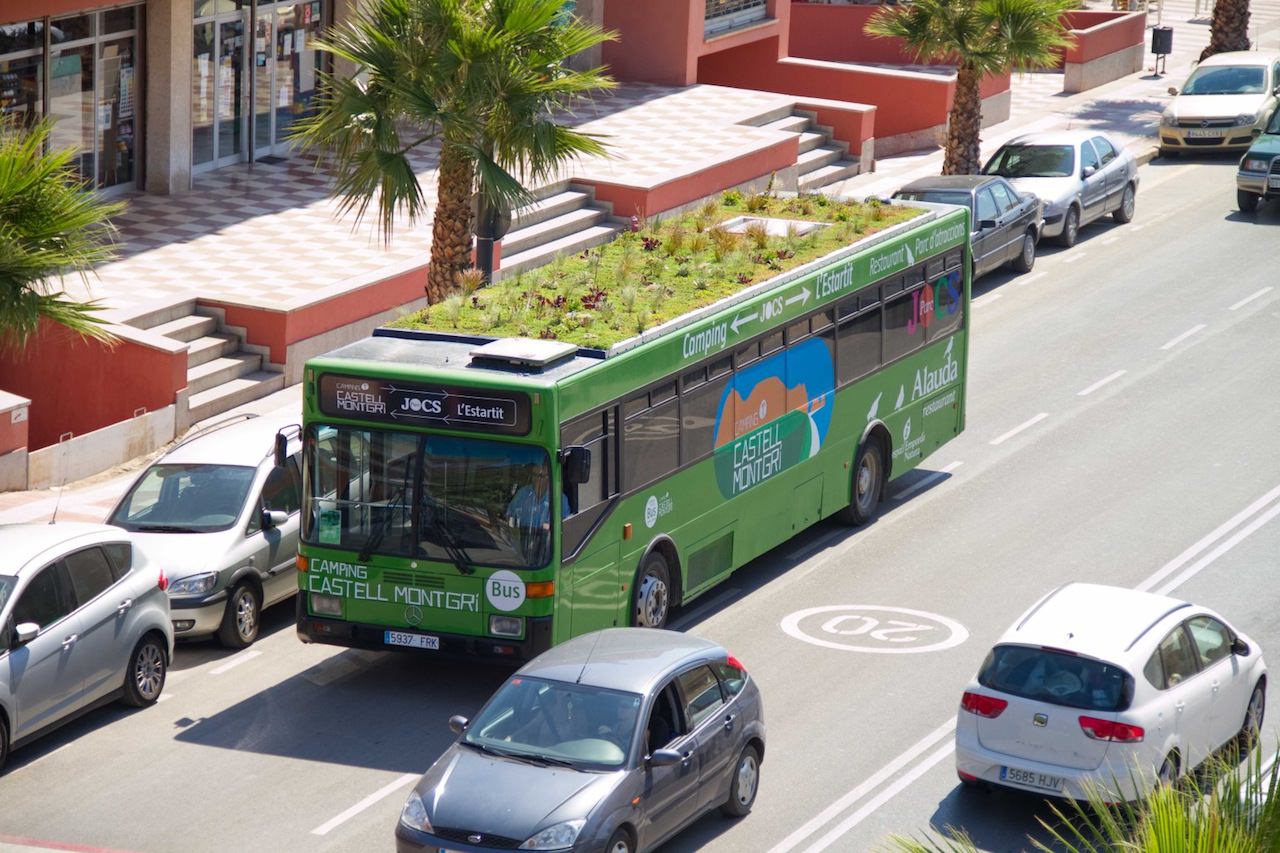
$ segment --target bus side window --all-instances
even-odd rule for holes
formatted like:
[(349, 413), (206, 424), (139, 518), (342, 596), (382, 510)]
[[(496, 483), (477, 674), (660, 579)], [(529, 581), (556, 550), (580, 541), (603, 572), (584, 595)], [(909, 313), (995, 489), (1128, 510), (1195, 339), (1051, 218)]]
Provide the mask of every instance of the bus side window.
[(638, 413), (626, 419), (624, 427), (623, 449), (624, 453), (624, 490), (630, 491), (674, 472), (679, 465), (679, 447), (680, 429), (678, 401), (674, 399)]
[(837, 353), (839, 382), (843, 385), (869, 373), (881, 364), (881, 312), (878, 303), (870, 305), (859, 313), (841, 320), (838, 329), (838, 346)]
[(579, 418), (564, 425), (561, 432), (561, 447), (584, 446), (591, 454), (591, 463), (586, 483), (565, 486), (570, 508), (563, 525), (562, 553), (569, 556), (578, 550), (595, 523), (607, 508), (609, 500), (619, 493), (617, 469), (617, 408), (612, 407), (603, 411)]
[(915, 350), (925, 343), (925, 327), (921, 313), (920, 301), (923, 293), (923, 287), (917, 287), (902, 294), (886, 300), (884, 308), (884, 342), (883, 351), (885, 363), (890, 362)]

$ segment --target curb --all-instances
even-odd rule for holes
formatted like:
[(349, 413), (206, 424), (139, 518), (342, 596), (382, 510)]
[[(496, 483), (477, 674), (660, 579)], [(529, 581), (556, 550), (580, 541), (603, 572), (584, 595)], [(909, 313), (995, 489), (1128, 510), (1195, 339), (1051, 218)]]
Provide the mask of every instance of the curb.
[(1134, 155), (1138, 166), (1149, 164), (1152, 160), (1156, 159), (1159, 153), (1158, 146), (1152, 146), (1141, 152)]

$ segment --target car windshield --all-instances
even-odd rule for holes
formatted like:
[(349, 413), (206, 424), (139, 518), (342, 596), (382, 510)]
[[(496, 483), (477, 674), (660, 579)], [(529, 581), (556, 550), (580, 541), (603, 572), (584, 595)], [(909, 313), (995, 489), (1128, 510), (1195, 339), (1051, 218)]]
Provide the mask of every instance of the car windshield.
[(16, 577), (0, 575), (0, 611), (3, 610), (16, 584)]
[(1062, 706), (1098, 711), (1119, 711), (1127, 707), (1132, 697), (1133, 687), (1132, 676), (1118, 667), (1093, 659), (1058, 650), (1014, 645), (1001, 645), (994, 648), (983, 663), (978, 678), (979, 683), (992, 690)]
[(542, 448), (508, 442), (314, 425), (309, 431), (305, 448), (305, 500), (302, 535), (305, 542), (356, 551), (365, 556), (373, 553), (424, 558), (452, 563), (468, 573), (477, 565), (523, 568), (541, 568), (550, 560), (553, 520), (565, 510), (565, 497), (552, 501), (549, 456)]
[(1265, 92), (1266, 70), (1263, 66), (1220, 66), (1199, 68), (1191, 74), (1181, 91), (1182, 95), (1212, 95), (1261, 94)]
[(957, 205), (964, 207), (969, 207), (971, 203), (971, 196), (968, 192), (962, 191), (930, 190), (917, 190), (913, 191), (900, 191), (894, 197), (907, 200)]
[(469, 745), (516, 756), (538, 758), (580, 765), (619, 767), (625, 763), (637, 727), (642, 701), (641, 695), (563, 682), (516, 676), (507, 682), (469, 725), (462, 740)]
[(1008, 178), (1046, 178), (1069, 177), (1075, 174), (1075, 148), (1071, 145), (1010, 145), (1002, 148), (985, 167), (984, 174), (998, 175)]
[(201, 533), (227, 529), (236, 523), (243, 509), (256, 472), (254, 467), (210, 464), (177, 464), (161, 463), (150, 467), (129, 492), (107, 522), (131, 531), (154, 532)]

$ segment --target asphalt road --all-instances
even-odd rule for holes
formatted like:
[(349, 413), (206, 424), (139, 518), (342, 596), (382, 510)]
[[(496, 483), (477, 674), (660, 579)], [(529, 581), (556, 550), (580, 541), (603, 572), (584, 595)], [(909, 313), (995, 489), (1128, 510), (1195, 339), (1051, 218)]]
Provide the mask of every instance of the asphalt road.
[[(881, 850), (888, 835), (953, 825), (965, 828), (985, 850), (1022, 850), (1048, 810), (1033, 797), (958, 791), (949, 735), (960, 692), (994, 639), (1035, 599), (1067, 580), (1088, 580), (1164, 590), (1218, 608), (1280, 661), (1280, 587), (1272, 577), (1280, 560), (1280, 392), (1273, 377), (1278, 360), (1280, 205), (1271, 205), (1250, 221), (1234, 213), (1234, 162), (1159, 162), (1143, 168), (1135, 223), (1091, 226), (1073, 251), (1047, 248), (1030, 276), (991, 275), (976, 286), (967, 431), (902, 482), (877, 522), (858, 532), (823, 524), (753, 563), (678, 617), (676, 624), (724, 643), (760, 681), (770, 736), (757, 809), (742, 822), (707, 816), (663, 850)], [(288, 605), (266, 615), (266, 636), (249, 651), (231, 655), (210, 644), (181, 645), (162, 703), (137, 713), (114, 707), (89, 715), (15, 754), (0, 784), (0, 845), (32, 843), (143, 851), (390, 850), (392, 829), (409, 784), (449, 744), (448, 715), (471, 713), (504, 678), (502, 670), (438, 664), (426, 659), (300, 645)], [(874, 651), (853, 651), (821, 644), (860, 644)]]

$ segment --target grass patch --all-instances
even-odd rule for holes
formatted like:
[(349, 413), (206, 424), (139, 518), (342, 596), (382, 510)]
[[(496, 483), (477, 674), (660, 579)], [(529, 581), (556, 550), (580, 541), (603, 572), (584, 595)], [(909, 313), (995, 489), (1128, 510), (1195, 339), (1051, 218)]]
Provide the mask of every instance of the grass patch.
[[(780, 198), (761, 193), (745, 197), (732, 190), (684, 215), (642, 224), (608, 244), (484, 288), (469, 290), (392, 322), (397, 327), (501, 337), (515, 336), (561, 340), (584, 346), (604, 348), (853, 243), (870, 234), (920, 215), (919, 209), (832, 200), (820, 195)], [(743, 215), (825, 222), (830, 225), (804, 234), (769, 235), (763, 227), (749, 227), (746, 234), (730, 232), (721, 223)]]

